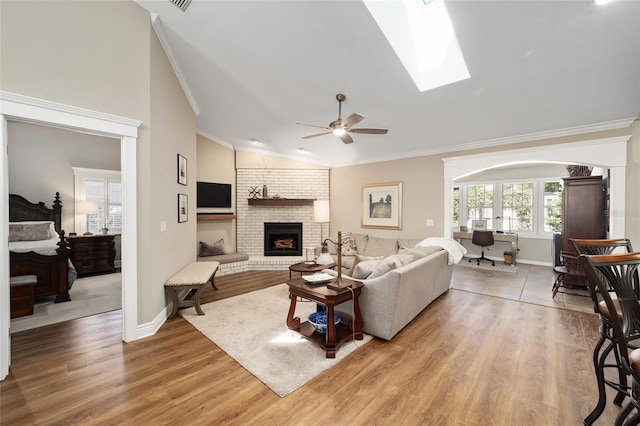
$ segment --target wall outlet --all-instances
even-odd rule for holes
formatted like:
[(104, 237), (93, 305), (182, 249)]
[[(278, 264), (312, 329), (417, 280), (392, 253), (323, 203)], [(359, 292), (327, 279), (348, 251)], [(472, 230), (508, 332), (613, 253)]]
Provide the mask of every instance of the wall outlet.
[(167, 222), (165, 221), (161, 221), (160, 226), (160, 232), (166, 232), (167, 230)]
[(433, 227), (434, 225), (434, 221), (430, 219), (428, 219), (426, 223), (427, 226), (429, 227)]

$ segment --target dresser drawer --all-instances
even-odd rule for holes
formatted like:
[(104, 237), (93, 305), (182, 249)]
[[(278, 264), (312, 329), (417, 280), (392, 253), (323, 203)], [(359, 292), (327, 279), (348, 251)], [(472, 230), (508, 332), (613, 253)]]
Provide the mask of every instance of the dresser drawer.
[(70, 259), (77, 271), (79, 276), (115, 271), (114, 263), (115, 259), (115, 235), (93, 235), (91, 236), (78, 236), (69, 238), (70, 252)]

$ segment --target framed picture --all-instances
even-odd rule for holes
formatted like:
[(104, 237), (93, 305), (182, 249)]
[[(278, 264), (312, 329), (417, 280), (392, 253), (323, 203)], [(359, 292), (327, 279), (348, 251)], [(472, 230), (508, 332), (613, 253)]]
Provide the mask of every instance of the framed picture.
[(187, 184), (187, 162), (186, 158), (179, 154), (177, 154), (177, 181), (178, 183), (186, 186)]
[(361, 203), (362, 209), (362, 228), (369, 228), (401, 229), (402, 203), (402, 182), (391, 182), (393, 183), (369, 184), (362, 185), (362, 199)]
[(185, 194), (178, 194), (178, 223), (180, 223), (187, 222), (188, 218), (188, 196)]

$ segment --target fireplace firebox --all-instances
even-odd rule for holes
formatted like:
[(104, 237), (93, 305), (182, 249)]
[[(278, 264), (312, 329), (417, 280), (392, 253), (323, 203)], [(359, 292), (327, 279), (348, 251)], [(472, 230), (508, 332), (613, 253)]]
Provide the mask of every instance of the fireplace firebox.
[(264, 256), (302, 256), (302, 223), (288, 223), (266, 222), (264, 225)]

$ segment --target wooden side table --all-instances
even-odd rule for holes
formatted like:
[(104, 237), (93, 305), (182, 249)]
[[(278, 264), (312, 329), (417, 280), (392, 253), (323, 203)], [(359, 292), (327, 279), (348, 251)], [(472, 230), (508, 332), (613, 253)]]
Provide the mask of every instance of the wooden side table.
[[(340, 291), (328, 289), (325, 284), (310, 284), (300, 277), (287, 282), (290, 294), (290, 307), (286, 322), (288, 328), (325, 349), (327, 358), (335, 358), (337, 348), (342, 342), (355, 339), (363, 340), (363, 322), (359, 304), (359, 296), (364, 286), (363, 282), (342, 278), (346, 285), (350, 285), (353, 292), (348, 288)], [(326, 307), (328, 323), (326, 333), (318, 333), (310, 322), (301, 322), (300, 317), (294, 317), (298, 297), (310, 300)], [(344, 321), (334, 325), (334, 307), (353, 298), (355, 321), (350, 319), (346, 325)]]
[(325, 269), (332, 269), (335, 267), (335, 263), (325, 264), (322, 265), (314, 263), (299, 262), (290, 266), (289, 269), (290, 275), (290, 279), (292, 279), (292, 272), (298, 272), (302, 275), (306, 273), (312, 273), (319, 272)]

